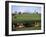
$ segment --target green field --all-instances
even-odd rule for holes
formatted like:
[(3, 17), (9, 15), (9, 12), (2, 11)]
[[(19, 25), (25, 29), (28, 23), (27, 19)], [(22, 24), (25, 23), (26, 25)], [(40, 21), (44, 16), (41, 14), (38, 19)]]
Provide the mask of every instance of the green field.
[[(32, 24), (32, 22), (40, 22), (41, 20), (41, 14), (36, 14), (32, 13), (34, 14), (20, 14), (12, 15), (12, 22), (13, 24), (18, 23), (26, 23), (28, 25), (26, 26), (31, 26)], [(30, 27), (26, 27), (18, 29), (20, 28), (16, 28), (17, 31), (24, 30), (37, 30), (41, 29), (41, 25), (41, 24), (37, 24), (40, 25), (40, 26), (34, 27), (36, 26)], [(34, 23), (34, 25), (35, 25), (35, 24)]]
[(13, 20), (17, 22), (28, 21), (34, 21), (41, 20), (41, 15), (37, 14), (18, 14), (13, 16)]

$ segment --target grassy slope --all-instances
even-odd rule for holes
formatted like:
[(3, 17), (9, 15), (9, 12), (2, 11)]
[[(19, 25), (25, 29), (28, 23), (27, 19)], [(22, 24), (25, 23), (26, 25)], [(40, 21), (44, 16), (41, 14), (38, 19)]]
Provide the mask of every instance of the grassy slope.
[(19, 15), (20, 14), (16, 15), (16, 20), (40, 20), (41, 16), (40, 18), (40, 15), (36, 14), (21, 14)]

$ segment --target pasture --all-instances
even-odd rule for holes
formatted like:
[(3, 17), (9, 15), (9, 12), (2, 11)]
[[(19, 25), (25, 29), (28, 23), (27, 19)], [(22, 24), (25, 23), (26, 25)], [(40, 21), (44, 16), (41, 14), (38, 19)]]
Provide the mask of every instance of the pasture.
[[(15, 29), (18, 31), (21, 30), (37, 30), (41, 29), (41, 14), (36, 14), (32, 13), (34, 14), (18, 14), (12, 15), (12, 24), (15, 25)], [(16, 28), (17, 27), (17, 23), (20, 23), (19, 26), (21, 23), (25, 26), (22, 28)], [(39, 25), (37, 26), (34, 25)]]

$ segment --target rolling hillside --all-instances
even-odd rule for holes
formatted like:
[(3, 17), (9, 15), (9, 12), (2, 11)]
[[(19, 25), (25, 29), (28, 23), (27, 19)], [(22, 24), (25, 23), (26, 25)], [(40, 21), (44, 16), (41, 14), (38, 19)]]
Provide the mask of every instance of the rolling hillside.
[(37, 21), (41, 20), (41, 15), (37, 14), (18, 14), (13, 16), (13, 21), (20, 22), (29, 21), (27, 22), (32, 21)]

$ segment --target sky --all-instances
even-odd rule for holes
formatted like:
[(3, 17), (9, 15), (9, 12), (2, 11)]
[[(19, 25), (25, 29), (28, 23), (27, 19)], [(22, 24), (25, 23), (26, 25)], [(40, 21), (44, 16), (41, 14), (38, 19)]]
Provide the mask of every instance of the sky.
[(11, 10), (13, 14), (15, 11), (24, 13), (23, 12), (35, 13), (36, 12), (41, 13), (41, 7), (33, 6), (20, 6), (12, 5)]

